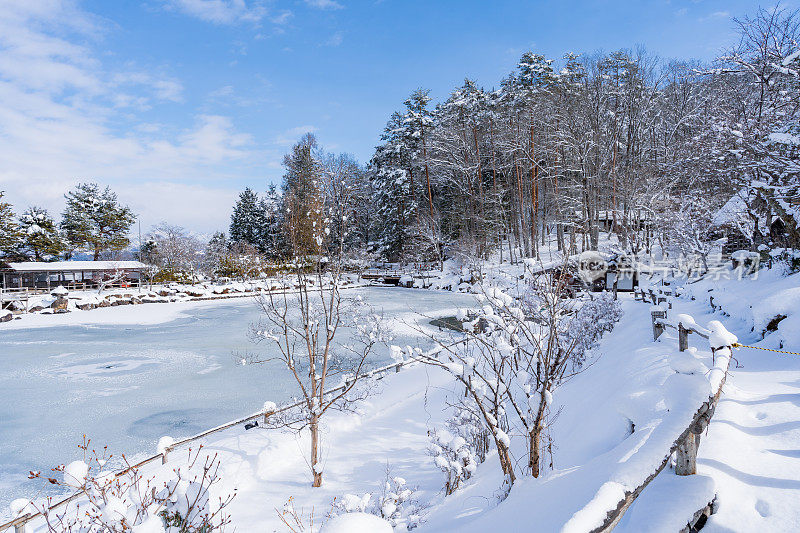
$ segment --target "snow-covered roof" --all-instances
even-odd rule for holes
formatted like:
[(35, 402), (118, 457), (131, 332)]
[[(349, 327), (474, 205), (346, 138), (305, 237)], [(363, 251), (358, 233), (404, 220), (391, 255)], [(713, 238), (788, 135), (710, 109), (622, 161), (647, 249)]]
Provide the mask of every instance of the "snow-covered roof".
[(717, 226), (721, 226), (730, 223), (738, 223), (747, 218), (748, 207), (747, 200), (748, 193), (746, 189), (742, 188), (727, 201), (712, 217), (712, 225)]
[(90, 271), (113, 270), (129, 270), (146, 268), (146, 265), (138, 261), (62, 261), (58, 262), (16, 262), (8, 263), (9, 268), (15, 271), (26, 272), (45, 272), (68, 271)]

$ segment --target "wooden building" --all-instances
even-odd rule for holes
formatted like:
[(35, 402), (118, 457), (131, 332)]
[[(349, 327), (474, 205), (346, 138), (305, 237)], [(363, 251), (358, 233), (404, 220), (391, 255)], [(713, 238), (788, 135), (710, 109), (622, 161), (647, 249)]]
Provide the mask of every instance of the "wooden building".
[(138, 286), (144, 277), (143, 273), (148, 266), (138, 261), (62, 261), (60, 262), (12, 262), (6, 263), (0, 262), (0, 275), (3, 289), (14, 289), (49, 290), (61, 285), (71, 290), (79, 290), (97, 287), (101, 284), (111, 282), (110, 286), (123, 287)]

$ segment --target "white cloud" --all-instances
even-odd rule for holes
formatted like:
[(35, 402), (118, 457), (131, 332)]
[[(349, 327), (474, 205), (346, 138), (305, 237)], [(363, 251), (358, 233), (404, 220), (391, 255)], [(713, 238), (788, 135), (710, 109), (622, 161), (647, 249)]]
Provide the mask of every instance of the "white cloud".
[(342, 9), (343, 7), (342, 5), (334, 0), (305, 0), (306, 4), (312, 7), (320, 9)]
[(225, 85), (209, 93), (209, 98), (217, 98), (230, 96), (234, 94), (234, 87), (231, 85)]
[[(0, 182), (0, 187), (19, 212), (30, 204), (43, 205), (57, 215), (63, 207), (63, 194), (78, 181), (94, 181), (112, 186), (124, 200), (138, 211), (153, 210), (154, 223), (164, 219), (195, 229), (214, 229), (230, 215), (228, 196), (235, 194), (224, 186), (232, 180), (261, 174), (264, 167), (249, 135), (237, 131), (230, 118), (211, 112), (196, 115), (193, 125), (160, 124), (138, 119), (129, 108), (145, 109), (160, 103), (181, 102), (183, 86), (179, 80), (134, 65), (105, 67), (96, 43), (102, 31), (93, 17), (77, 9), (71, 0), (43, 0), (39, 2), (0, 1)], [(225, 201), (214, 204), (214, 197)]]
[(279, 25), (286, 24), (293, 15), (292, 11), (285, 10), (280, 13), (271, 17), (270, 20), (272, 22)]
[(133, 87), (139, 90), (145, 90), (157, 99), (162, 101), (183, 102), (183, 86), (179, 80), (167, 77), (156, 77), (146, 72), (140, 71), (129, 71), (115, 74), (112, 79), (111, 85), (117, 88)]
[(702, 22), (713, 20), (720, 19), (730, 18), (731, 14), (727, 11), (716, 11), (704, 17), (697, 19)]
[(233, 24), (243, 22), (259, 23), (266, 15), (267, 11), (261, 2), (253, 1), (249, 3), (244, 0), (167, 0), (167, 5), (170, 7), (205, 21), (220, 24)]
[(307, 133), (314, 133), (319, 129), (315, 126), (311, 125), (302, 125), (290, 129), (277, 136), (274, 143), (280, 146), (288, 146), (297, 142), (301, 137)]

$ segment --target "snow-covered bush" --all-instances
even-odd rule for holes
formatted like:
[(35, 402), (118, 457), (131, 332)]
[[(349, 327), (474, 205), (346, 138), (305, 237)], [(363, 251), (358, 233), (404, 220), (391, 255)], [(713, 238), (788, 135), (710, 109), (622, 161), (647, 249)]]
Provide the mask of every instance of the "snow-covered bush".
[(585, 352), (595, 346), (605, 332), (610, 332), (623, 315), (619, 301), (614, 300), (612, 293), (601, 293), (596, 299), (583, 300), (572, 318), (568, 320), (569, 326), (566, 330), (566, 334), (575, 344), (580, 353), (576, 353), (572, 359), (574, 364), (579, 365), (583, 363), (585, 358)]
[(431, 433), (431, 443), (429, 451), (433, 458), (436, 465), (446, 475), (445, 488), (445, 494), (450, 495), (460, 486), (461, 482), (470, 478), (477, 468), (477, 461), (474, 453), (464, 438), (460, 436), (454, 436), (448, 432), (433, 429)]
[(411, 531), (421, 523), (421, 514), (422, 508), (417, 498), (416, 489), (408, 486), (404, 478), (392, 476), (388, 467), (381, 490), (371, 493), (366, 493), (360, 496), (352, 494), (346, 494), (339, 498), (334, 499), (331, 515), (336, 516), (347, 513), (366, 513), (378, 516), (389, 522), (393, 528), (404, 528)]
[[(467, 341), (463, 343), (438, 342), (441, 349), (438, 355), (421, 357), (425, 363), (443, 368), (452, 374), (466, 389), (464, 402), (497, 449), (500, 466), (509, 485), (520, 473), (541, 474), (543, 452), (552, 449), (547, 443), (554, 391), (568, 378), (585, 368), (587, 350), (594, 346), (604, 332), (609, 331), (620, 317), (619, 305), (606, 296), (596, 300), (563, 298), (562, 280), (544, 275), (529, 281), (528, 286), (515, 297), (495, 286), (483, 286), (479, 295), (480, 308), (477, 313), (466, 316), (459, 314)], [(520, 435), (526, 440), (524, 449), (528, 451), (528, 460), (522, 471), (511, 455), (511, 435)], [(463, 437), (467, 442), (473, 435)]]
[(50, 509), (53, 502), (51, 497), (39, 504), (31, 503), (28, 507), (43, 514), (48, 532), (78, 531), (82, 533), (118, 532), (145, 533), (194, 533), (220, 531), (230, 522), (230, 517), (224, 511), (234, 497), (211, 499), (209, 489), (220, 481), (218, 471), (220, 464), (216, 455), (210, 456), (202, 452), (202, 446), (189, 451), (187, 461), (172, 469), (166, 478), (162, 476), (145, 477), (138, 468), (129, 465), (123, 457), (125, 468), (121, 474), (104, 468), (112, 457), (104, 451), (102, 456), (91, 450), (87, 439), (80, 447), (84, 452), (84, 458), (53, 469), (54, 477), (45, 476), (40, 472), (31, 472), (30, 478), (45, 480), (51, 484), (82, 492), (84, 496), (76, 504)]
[(454, 414), (446, 420), (445, 425), (447, 430), (453, 435), (463, 438), (473, 453), (478, 464), (482, 463), (485, 459), (490, 445), (490, 440), (489, 435), (482, 424), (480, 414), (473, 411), (467, 403), (463, 401), (453, 406)]

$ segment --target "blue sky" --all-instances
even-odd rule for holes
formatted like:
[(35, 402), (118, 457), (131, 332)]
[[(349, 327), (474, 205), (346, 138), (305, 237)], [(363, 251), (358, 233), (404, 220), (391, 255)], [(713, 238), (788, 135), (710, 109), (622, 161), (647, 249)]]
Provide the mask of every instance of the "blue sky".
[(488, 88), (495, 87), (527, 49), (558, 58), (568, 51), (587, 53), (642, 45), (662, 57), (711, 59), (735, 40), (732, 17), (754, 13), (758, 3), (740, 0), (562, 1), (506, 1), (196, 0), (0, 0), (0, 187), (18, 211), (31, 204), (43, 205), (57, 215), (63, 207), (63, 192), (79, 181), (91, 180), (110, 185), (141, 217), (143, 231), (164, 219), (203, 233), (226, 228), (234, 196), (247, 185), (259, 190), (280, 182), (282, 154), (306, 131), (314, 131), (326, 149), (351, 153), (366, 162), (390, 113), (417, 87), (430, 88), (433, 98), (443, 98), (467, 76)]

